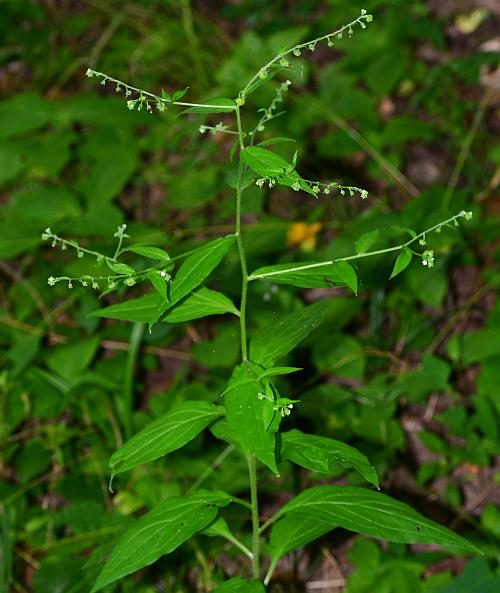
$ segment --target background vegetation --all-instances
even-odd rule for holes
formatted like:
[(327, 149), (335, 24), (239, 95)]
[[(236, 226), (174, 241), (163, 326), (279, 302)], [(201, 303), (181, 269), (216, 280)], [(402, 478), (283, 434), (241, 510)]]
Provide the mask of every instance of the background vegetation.
[[(109, 85), (100, 92), (83, 76), (88, 66), (154, 91), (190, 86), (190, 97), (232, 96), (278, 48), (335, 29), (365, 8), (376, 16), (372, 30), (330, 50), (321, 48), (305, 59), (285, 101), (288, 117), (268, 124), (275, 134), (299, 139), (303, 175), (311, 179), (332, 179), (370, 189), (369, 200), (324, 196), (318, 200), (284, 189), (248, 189), (243, 213), (251, 269), (272, 262), (338, 257), (352, 252), (354, 239), (377, 228), (385, 239), (401, 235), (394, 227), (422, 229), (464, 208), (475, 213), (472, 222), (435, 240), (435, 265), (430, 271), (417, 262), (389, 283), (391, 261), (363, 261), (360, 294), (355, 298), (342, 290), (302, 290), (266, 284), (254, 286), (248, 322), (261, 326), (304, 303), (328, 298), (328, 318), (290, 362), (307, 369), (299, 378), (281, 383), (288, 397), (300, 394), (301, 403), (289, 426), (347, 441), (367, 454), (382, 478), (382, 490), (406, 501), (430, 517), (481, 543), (490, 555), (471, 562), (427, 546), (383, 545), (338, 530), (280, 564), (270, 590), (287, 592), (309, 590), (354, 593), (487, 593), (499, 590), (500, 496), (500, 310), (498, 300), (498, 194), (500, 151), (494, 140), (499, 131), (498, 8), (491, 1), (371, 0), (362, 4), (346, 0), (207, 2), (145, 0), (130, 2), (4, 2), (0, 4), (0, 180), (0, 591), (76, 593), (88, 591), (109, 545), (135, 514), (168, 496), (223, 480), (231, 492), (246, 496), (246, 468), (236, 454), (221, 462), (221, 448), (205, 434), (163, 463), (138, 468), (108, 491), (108, 458), (128, 435), (185, 398), (213, 401), (238, 358), (238, 323), (223, 316), (188, 324), (158, 324), (149, 335), (142, 327), (88, 316), (102, 304), (89, 288), (46, 285), (48, 276), (84, 274), (84, 263), (42, 244), (41, 233), (46, 228), (106, 252), (113, 251), (115, 227), (125, 222), (133, 239), (176, 251), (232, 231), (233, 194), (216, 162), (224, 163), (232, 143), (224, 134), (198, 134), (199, 123), (216, 124), (221, 118), (130, 112)], [(239, 570), (239, 552), (214, 539), (203, 537), (110, 590), (125, 592), (206, 592)], [(266, 516), (295, 492), (326, 478), (290, 470), (279, 481), (265, 477), (260, 512)], [(238, 295), (240, 281), (237, 258), (228, 258), (211, 282), (231, 296)], [(355, 483), (356, 477), (333, 470), (327, 481)], [(271, 87), (252, 100), (264, 108), (274, 96)], [(124, 402), (134, 397), (135, 413), (128, 418)], [(116, 301), (116, 294), (102, 299), (106, 305)]]

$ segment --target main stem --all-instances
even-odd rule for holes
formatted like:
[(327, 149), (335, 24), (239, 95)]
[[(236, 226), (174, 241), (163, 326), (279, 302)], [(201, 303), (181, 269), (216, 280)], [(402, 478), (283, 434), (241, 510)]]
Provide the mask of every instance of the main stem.
[[(236, 109), (236, 117), (240, 149), (239, 162), (236, 189), (236, 237), (242, 275), (242, 283), (240, 309), (240, 326), (241, 348), (242, 360), (244, 363), (248, 361), (248, 350), (246, 326), (246, 315), (248, 284), (248, 273), (245, 250), (241, 230), (241, 216), (243, 176), (244, 168), (241, 153), (244, 149), (244, 136), (242, 128), (239, 106)], [(252, 537), (252, 574), (254, 579), (259, 579), (260, 567), (259, 549), (260, 545), (260, 529), (258, 503), (256, 458), (254, 454), (250, 452), (248, 454), (248, 463), (251, 499)]]

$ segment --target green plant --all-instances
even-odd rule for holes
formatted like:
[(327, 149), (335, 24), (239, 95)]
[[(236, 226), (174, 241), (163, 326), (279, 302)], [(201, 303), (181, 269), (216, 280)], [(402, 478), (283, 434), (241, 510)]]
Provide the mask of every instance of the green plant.
[[(153, 289), (149, 294), (99, 310), (94, 315), (148, 324), (150, 329), (159, 322), (182, 322), (214, 314), (231, 313), (240, 319), (241, 363), (234, 370), (216, 405), (201, 401), (185, 401), (143, 428), (114, 453), (109, 462), (113, 476), (164, 456), (186, 445), (207, 427), (231, 449), (238, 449), (246, 458), (249, 474), (250, 502), (222, 491), (193, 490), (183, 496), (168, 498), (139, 519), (118, 540), (91, 591), (98, 590), (172, 552), (196, 534), (223, 537), (236, 546), (250, 559), (252, 582), (238, 576), (222, 584), (216, 591), (260, 592), (269, 583), (280, 558), (337, 527), (398, 543), (432, 543), (476, 553), (476, 547), (447, 529), (423, 517), (412, 508), (377, 491), (355, 486), (317, 486), (304, 491), (263, 522), (259, 518), (257, 468), (259, 462), (279, 478), (279, 463), (286, 460), (313, 471), (326, 472), (334, 465), (356, 472), (376, 489), (380, 484), (375, 470), (364, 455), (345, 443), (296, 430), (280, 431), (280, 424), (300, 401), (280, 395), (277, 377), (301, 371), (297, 367), (277, 366), (278, 361), (289, 353), (321, 323), (324, 315), (324, 302), (307, 306), (278, 320), (248, 338), (246, 317), (249, 284), (258, 281), (280, 283), (301, 288), (347, 287), (358, 294), (358, 274), (351, 261), (396, 252), (391, 279), (402, 272), (416, 255), (428, 269), (434, 266), (434, 252), (426, 247), (427, 237), (448, 227), (455, 228), (461, 218), (470, 219), (471, 213), (463, 211), (418, 233), (406, 228), (411, 238), (393, 246), (372, 250), (381, 235), (375, 230), (357, 239), (355, 254), (342, 258), (275, 265), (248, 272), (242, 226), (243, 193), (253, 182), (259, 187), (280, 185), (318, 197), (336, 191), (341, 195), (367, 197), (366, 190), (333, 182), (322, 183), (305, 179), (297, 172), (297, 150), (289, 160), (266, 147), (295, 141), (280, 137), (257, 141), (269, 121), (282, 114), (276, 112), (290, 84), (288, 80), (277, 87), (276, 96), (252, 129), (244, 131), (241, 114), (251, 94), (268, 80), (291, 69), (291, 60), (325, 42), (329, 47), (345, 34), (352, 35), (355, 26), (365, 27), (372, 17), (363, 10), (361, 16), (335, 32), (280, 52), (251, 78), (235, 99), (218, 98), (199, 103), (182, 101), (187, 89), (157, 96), (89, 68), (87, 75), (115, 85), (116, 92), (125, 94), (129, 110), (163, 111), (173, 105), (185, 106), (184, 114), (227, 114), (233, 124), (200, 125), (200, 133), (223, 133), (236, 137), (230, 158), (237, 156), (237, 168), (229, 167), (228, 183), (236, 192), (235, 232), (173, 257), (160, 248), (144, 244), (127, 245), (126, 225), (119, 226), (116, 233), (117, 245), (112, 256), (81, 246), (78, 242), (64, 239), (47, 228), (42, 237), (63, 249), (73, 248), (80, 260), (86, 255), (96, 259), (97, 268), (78, 276), (49, 277), (50, 286), (65, 281), (70, 289), (77, 283), (107, 294), (149, 281)], [(236, 244), (242, 276), (240, 304), (238, 308), (222, 293), (202, 286)], [(234, 502), (249, 511), (252, 526), (250, 535), (237, 538), (223, 516), (223, 509)], [(127, 435), (131, 428), (130, 369), (127, 370), (127, 395), (121, 418)], [(132, 253), (138, 262), (134, 267), (123, 260)], [(135, 349), (142, 333), (138, 325), (133, 342)], [(266, 557), (265, 575), (260, 561)]]

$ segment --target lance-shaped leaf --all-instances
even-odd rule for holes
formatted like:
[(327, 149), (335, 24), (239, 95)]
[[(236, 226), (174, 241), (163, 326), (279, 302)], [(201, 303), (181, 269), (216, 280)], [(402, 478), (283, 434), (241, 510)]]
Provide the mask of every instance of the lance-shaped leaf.
[(230, 313), (239, 317), (239, 312), (231, 300), (223, 294), (214, 290), (203, 287), (193, 293), (167, 313), (163, 321), (174, 323), (183, 322), (204, 317), (211, 315)]
[(289, 460), (303, 467), (317, 472), (328, 473), (337, 465), (345, 469), (354, 469), (369, 482), (378, 488), (379, 484), (378, 478), (375, 468), (371, 465), (366, 457), (355, 448), (336, 440), (321, 436), (306, 434), (296, 429), (282, 433), (281, 450), (281, 459)]
[(277, 476), (279, 472), (276, 463), (276, 433), (279, 427), (281, 417), (279, 413), (273, 410), (273, 403), (259, 396), (263, 387), (257, 379), (257, 375), (250, 365), (244, 364), (236, 367), (225, 391), (224, 400), (229, 431), (237, 440), (238, 445), (246, 452), (250, 451)]
[(139, 244), (135, 244), (123, 249), (124, 252), (129, 251), (137, 254), (143, 257), (160, 261), (163, 263), (169, 263), (170, 257), (167, 252), (162, 249), (156, 247), (145, 245)]
[[(237, 308), (226, 296), (219, 292), (203, 287), (194, 292), (178, 303), (166, 314), (163, 321), (174, 323), (183, 322), (212, 315), (229, 313), (239, 315)], [(95, 311), (90, 315), (101, 317), (136, 322), (147, 323), (162, 300), (161, 296), (155, 292)]]
[(317, 539), (333, 529), (330, 521), (324, 521), (319, 517), (313, 518), (307, 515), (302, 515), (298, 513), (291, 512), (280, 519), (273, 526), (270, 537), (269, 544), (269, 548), (271, 556), (271, 565), (273, 569), (281, 557)]
[(222, 259), (233, 245), (235, 240), (233, 235), (214, 240), (196, 251), (186, 258), (175, 275), (170, 287), (169, 299), (165, 299), (158, 307), (149, 321), (151, 325), (160, 319), (167, 310), (171, 308), (180, 301), (201, 284), (218, 265)]
[(318, 327), (324, 318), (325, 306), (324, 302), (320, 302), (305, 307), (293, 313), (283, 316), (262, 330), (256, 333), (250, 342), (250, 357), (252, 361), (265, 367), (270, 367), (280, 358), (292, 351), (311, 332)]
[(369, 536), (397, 543), (419, 543), (438, 544), (447, 548), (477, 553), (479, 550), (472, 544), (448, 529), (428, 519), (406, 504), (381, 493), (362, 488), (350, 486), (317, 486), (302, 492), (279, 510), (275, 517), (285, 516), (289, 513), (330, 522), (331, 528), (340, 527)]
[(216, 406), (203, 401), (189, 401), (181, 403), (165, 414), (153, 421), (136, 434), (121, 447), (111, 456), (109, 464), (114, 473), (120, 473), (143, 463), (156, 459), (182, 447), (197, 436), (202, 430), (219, 417), (224, 415), (224, 407)]
[(244, 162), (256, 173), (262, 177), (275, 177), (290, 171), (292, 170), (292, 165), (279, 155), (267, 149), (257, 146), (249, 146), (242, 152), (241, 157)]
[(412, 260), (412, 252), (407, 248), (403, 248), (399, 254), (396, 260), (391, 274), (390, 279), (394, 278), (396, 276), (406, 269)]
[(111, 554), (98, 577), (91, 591), (93, 593), (101, 589), (105, 586), (154, 562), (163, 555), (170, 553), (194, 535), (207, 527), (216, 518), (219, 508), (227, 505), (231, 502), (230, 496), (222, 492), (199, 491), (191, 495), (168, 498), (151, 511), (144, 515), (120, 537)]
[(377, 229), (364, 234), (355, 242), (356, 253), (361, 254), (365, 253), (375, 244), (379, 237), (380, 231)]
[(210, 593), (265, 593), (264, 587), (260, 581), (252, 580), (246, 580), (240, 577), (235, 577), (225, 582)]
[(259, 268), (251, 274), (251, 279), (254, 280), (258, 279), (305, 288), (327, 288), (347, 286), (356, 294), (357, 292), (357, 275), (355, 270), (351, 265), (346, 262), (338, 261), (340, 262), (327, 261), (325, 262), (304, 262), (272, 265)]

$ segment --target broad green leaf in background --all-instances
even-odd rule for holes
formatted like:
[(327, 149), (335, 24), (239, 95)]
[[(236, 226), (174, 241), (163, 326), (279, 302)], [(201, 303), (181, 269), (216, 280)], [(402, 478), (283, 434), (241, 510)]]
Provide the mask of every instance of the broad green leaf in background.
[(207, 527), (215, 518), (220, 507), (227, 506), (230, 502), (230, 495), (220, 492), (199, 491), (195, 494), (168, 498), (142, 517), (120, 537), (112, 552), (97, 579), (91, 591), (93, 593), (101, 589), (105, 586), (131, 573), (151, 564), (163, 555), (170, 553), (194, 535)]
[[(229, 113), (234, 111), (235, 107), (235, 103), (232, 99), (226, 98), (215, 98), (204, 101), (205, 107), (191, 107), (186, 109), (182, 111), (182, 114), (194, 113), (199, 114), (224, 113)], [(214, 107), (208, 107), (212, 105)]]
[(47, 357), (47, 366), (53, 371), (64, 378), (71, 383), (76, 382), (80, 376), (88, 367), (92, 361), (100, 344), (100, 340), (98, 336), (70, 343), (57, 346), (49, 350)]
[(198, 287), (219, 264), (222, 259), (233, 245), (235, 240), (234, 234), (221, 238), (217, 239), (207, 244), (186, 258), (179, 269), (171, 283), (170, 292), (170, 301), (165, 300), (160, 304), (150, 320), (150, 325), (159, 320), (166, 311), (186, 296), (193, 290)]
[(366, 457), (355, 448), (336, 440), (321, 436), (306, 434), (296, 429), (282, 433), (281, 450), (281, 459), (289, 460), (301, 466), (317, 472), (329, 473), (336, 464), (345, 469), (354, 469), (369, 482), (378, 488), (379, 482), (375, 468), (371, 465)]
[(339, 527), (376, 538), (398, 543), (421, 543), (438, 544), (450, 549), (479, 553), (476, 546), (444, 527), (428, 519), (409, 506), (384, 494), (366, 489), (352, 486), (317, 486), (304, 491), (279, 510), (275, 517), (284, 516), (291, 512), (305, 516), (331, 522), (332, 528)]
[(264, 587), (260, 581), (253, 580), (249, 581), (239, 577), (235, 577), (223, 583), (222, 585), (211, 591), (211, 593), (265, 593)]
[(378, 229), (371, 231), (366, 233), (359, 238), (355, 243), (355, 247), (356, 253), (361, 254), (365, 253), (375, 244), (378, 239), (380, 233)]
[(289, 353), (322, 322), (325, 312), (325, 303), (320, 302), (305, 307), (293, 313), (284, 316), (258, 332), (254, 336), (250, 342), (250, 357), (252, 361), (265, 367), (271, 367), (275, 361)]
[(153, 421), (130, 439), (111, 456), (109, 464), (114, 473), (120, 473), (143, 463), (156, 459), (182, 447), (194, 438), (213, 421), (224, 414), (224, 407), (216, 406), (203, 401), (187, 401), (178, 405), (162, 416)]
[(412, 252), (407, 248), (403, 248), (399, 254), (395, 262), (390, 278), (390, 280), (406, 269), (411, 262), (412, 258)]
[(236, 436), (238, 444), (245, 452), (250, 451), (254, 453), (259, 460), (277, 475), (279, 474), (276, 462), (276, 440), (275, 435), (278, 430), (281, 418), (279, 413), (273, 411), (273, 403), (265, 399), (260, 399), (259, 394), (263, 389), (250, 365), (244, 364), (236, 367), (225, 391), (224, 400), (228, 425), (231, 433)]

